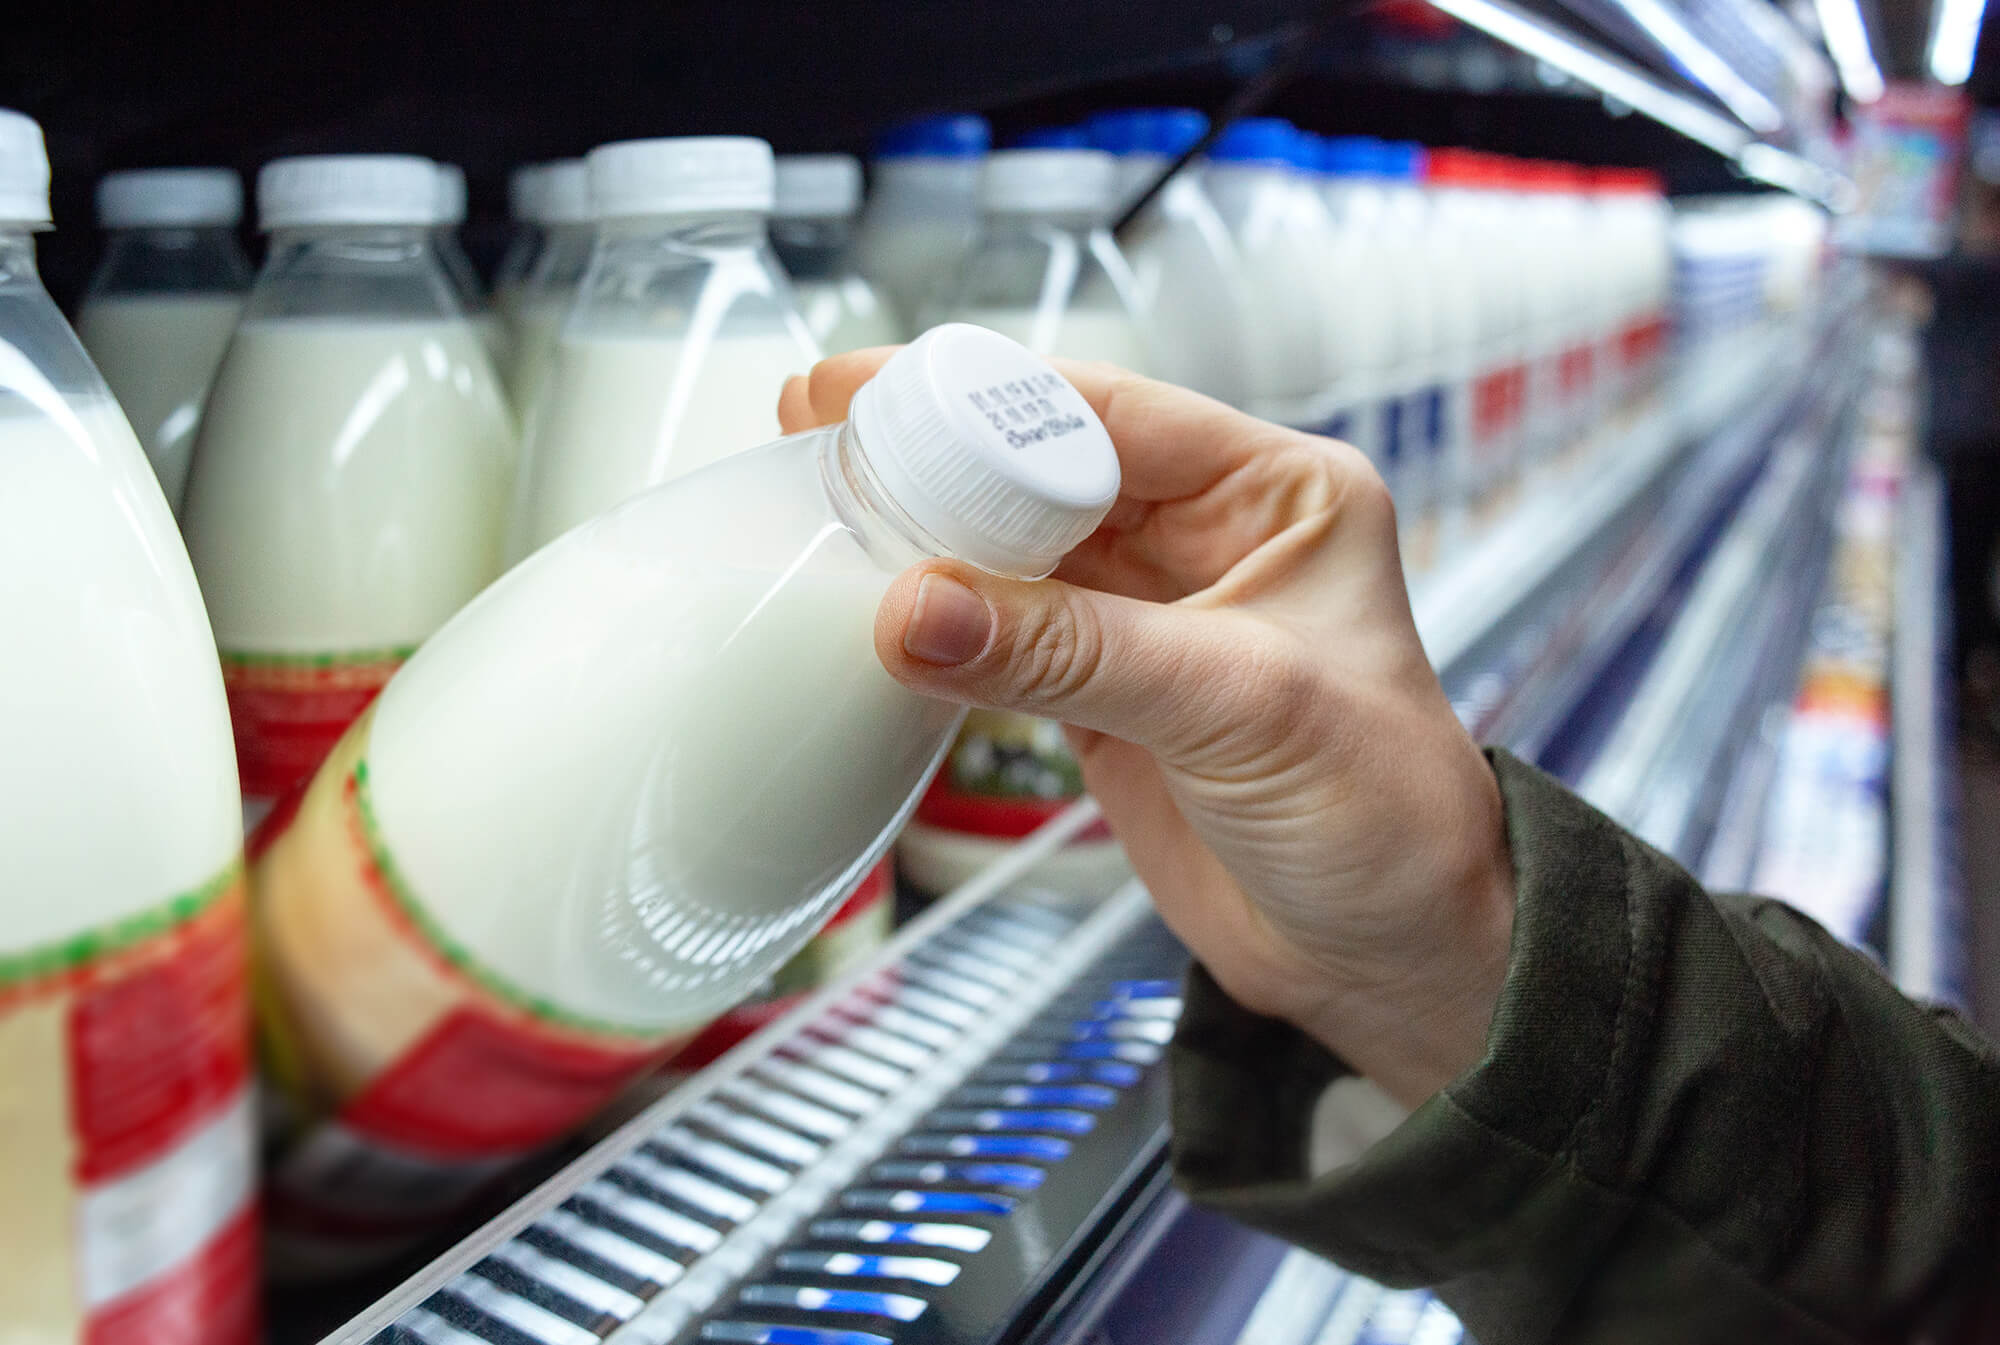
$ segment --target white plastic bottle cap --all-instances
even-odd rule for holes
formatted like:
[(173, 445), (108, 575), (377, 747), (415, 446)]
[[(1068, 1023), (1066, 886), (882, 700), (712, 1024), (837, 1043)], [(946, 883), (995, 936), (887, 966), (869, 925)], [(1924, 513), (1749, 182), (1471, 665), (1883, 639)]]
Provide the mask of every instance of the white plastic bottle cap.
[(99, 226), (109, 229), (156, 227), (230, 227), (240, 222), (243, 203), (242, 181), (235, 171), (222, 168), (166, 168), (113, 172), (100, 179), (95, 193)]
[(771, 211), (774, 189), (773, 153), (767, 142), (752, 137), (678, 137), (618, 142), (597, 147), (586, 156), (593, 210), (599, 219), (699, 212)]
[(39, 125), (31, 118), (12, 110), (0, 109), (0, 223), (46, 225), (51, 219), (48, 202), (50, 174), (44, 139)]
[(569, 159), (544, 164), (541, 188), (544, 224), (560, 224), (586, 223), (596, 219), (592, 206), (588, 171), (582, 159)]
[(508, 178), (508, 208), (510, 219), (519, 223), (546, 224), (546, 196), (547, 164), (529, 164), (512, 169)]
[(437, 221), (442, 226), (455, 227), (464, 223), (467, 211), (467, 184), (463, 169), (456, 164), (438, 163), (436, 167)]
[(860, 161), (853, 156), (841, 154), (783, 155), (776, 160), (774, 216), (783, 217), (841, 217), (855, 212), (859, 207), (862, 191), (862, 175)]
[(994, 572), (1033, 577), (1044, 575), (1096, 529), (1118, 496), (1121, 478), (1117, 457), (1104, 426), (1080, 393), (1040, 358), (1012, 340), (981, 327), (959, 323), (936, 326), (891, 358), (855, 396), (850, 410), (854, 431), (885, 490), (917, 524), (961, 558)]
[(265, 165), (259, 174), (257, 188), (260, 225), (263, 230), (326, 225), (431, 225), (438, 222), (438, 175), (433, 161), (415, 155), (327, 155), (284, 158)]
[(986, 160), (980, 186), (980, 205), (984, 210), (999, 212), (1109, 213), (1115, 203), (1116, 163), (1113, 156), (1101, 150), (1059, 148), (1002, 150), (992, 153)]

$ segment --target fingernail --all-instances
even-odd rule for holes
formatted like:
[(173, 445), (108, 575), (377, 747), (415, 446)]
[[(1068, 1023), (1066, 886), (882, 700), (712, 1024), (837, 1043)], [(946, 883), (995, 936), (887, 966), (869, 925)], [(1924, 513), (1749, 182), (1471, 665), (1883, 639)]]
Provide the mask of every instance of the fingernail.
[(921, 581), (913, 611), (906, 627), (903, 645), (910, 657), (935, 666), (946, 667), (958, 666), (978, 656), (986, 647), (993, 629), (993, 614), (983, 598), (969, 587), (947, 576), (933, 573)]

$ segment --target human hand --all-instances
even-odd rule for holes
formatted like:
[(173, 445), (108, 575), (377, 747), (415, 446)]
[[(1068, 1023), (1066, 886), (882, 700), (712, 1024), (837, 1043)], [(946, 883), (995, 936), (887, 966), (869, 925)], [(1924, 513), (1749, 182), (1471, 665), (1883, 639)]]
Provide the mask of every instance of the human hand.
[[(1297, 1025), (1409, 1106), (1419, 1103), (1479, 1060), (1505, 971), (1513, 914), (1512, 872), (1496, 780), (1443, 694), (1413, 626), (1387, 487), (1352, 447), (1257, 420), (1193, 393), (1104, 365), (1054, 362), (1103, 418), (1123, 465), (1123, 493), (1104, 523), (1044, 582), (1011, 581), (949, 559), (920, 563), (893, 581), (878, 611), (878, 656), (898, 682), (928, 695), (1064, 721), (1090, 788), (1164, 919), (1239, 1004)], [(852, 395), (893, 352), (883, 348), (835, 357), (788, 381), (779, 404), (787, 433), (844, 419)]]

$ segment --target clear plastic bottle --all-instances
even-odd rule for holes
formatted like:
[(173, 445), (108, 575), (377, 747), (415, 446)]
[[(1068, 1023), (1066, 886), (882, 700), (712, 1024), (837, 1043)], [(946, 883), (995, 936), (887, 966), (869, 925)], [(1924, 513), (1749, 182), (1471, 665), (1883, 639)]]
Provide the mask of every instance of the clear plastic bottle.
[(1404, 302), (1404, 278), (1398, 274), (1393, 255), (1396, 245), (1388, 236), (1387, 202), (1379, 178), (1379, 142), (1363, 137), (1328, 137), (1318, 144), (1318, 186), (1337, 240), (1330, 257), (1338, 271), (1338, 288), (1342, 298), (1329, 340), (1336, 353), (1336, 411), (1325, 431), (1362, 449), (1387, 479), (1396, 475), (1383, 434), (1383, 405), (1390, 397), (1390, 377), (1405, 358), (1409, 336), (1397, 310)]
[(462, 168), (455, 164), (436, 164), (438, 203), (434, 242), (438, 258), (454, 290), (458, 303), (476, 330), (496, 371), (508, 367), (510, 357), (509, 334), (500, 316), (488, 299), (477, 273), (460, 240), (459, 233), (466, 219), (468, 205), (467, 182)]
[[(923, 557), (952, 556), (1022, 579), (1044, 575), (1098, 524), (1118, 492), (1119, 472), (1110, 441), (1085, 400), (1040, 360), (993, 333), (956, 325), (935, 330), (894, 357), (856, 396), (849, 421), (732, 455), (577, 527), (512, 570), (424, 646), (341, 743), (291, 816), (275, 820), (255, 845), (263, 962), (274, 988), (265, 1032), (305, 1067), (291, 1085), (305, 1124), (272, 1179), (286, 1201), (408, 1223), (456, 1203), (496, 1170), (568, 1130), (784, 964), (878, 861), (948, 746), (962, 711), (899, 687), (878, 663), (872, 631), (881, 594), (897, 573)], [(433, 1200), (411, 1201), (416, 1173)], [(421, 1066), (425, 1088), (397, 1086)]]
[(582, 159), (543, 164), (538, 182), (538, 203), (545, 225), (545, 241), (520, 289), (513, 326), (513, 354), (507, 369), (508, 391), (524, 433), (534, 417), (536, 404), (545, 387), (557, 340), (588, 268), (595, 244), (596, 218), (590, 199), (587, 169)]
[[(1134, 276), (1135, 297), (1148, 322), (1150, 348), (1158, 376), (1237, 406), (1248, 404), (1251, 388), (1249, 319), (1244, 297), (1246, 275), (1229, 230), (1202, 185), (1200, 164), (1192, 164), (1175, 174), (1126, 228), (1119, 241)], [(1206, 117), (1191, 109), (1133, 109), (1101, 114), (1087, 124), (1093, 145), (1117, 158), (1119, 213), (1207, 131)]]
[(195, 448), (183, 524), (223, 659), (246, 796), (267, 802), (303, 780), (405, 657), (497, 574), (514, 452), (511, 417), (484, 351), (455, 298), (432, 243), (436, 219), (435, 171), (428, 160), (404, 156), (327, 156), (279, 160), (263, 168), (257, 189), (270, 249), (211, 392)]
[(1444, 306), (1453, 300), (1431, 259), (1431, 219), (1421, 184), (1426, 156), (1419, 145), (1388, 142), (1375, 147), (1375, 173), (1382, 204), (1382, 260), (1395, 280), (1390, 316), (1400, 326), (1399, 358), (1387, 368), (1378, 437), (1385, 469), (1397, 506), (1406, 569), (1419, 573), (1434, 564), (1440, 535), (1442, 460), (1445, 432), (1445, 371), (1447, 364)]
[(853, 266), (851, 250), (856, 214), (861, 203), (862, 177), (860, 162), (848, 154), (785, 155), (776, 160), (775, 201), (771, 225), (772, 244), (791, 280), (804, 321), (823, 352), (829, 355), (866, 347), (893, 344), (905, 339), (901, 323), (868, 281)]
[(773, 156), (766, 142), (746, 137), (694, 137), (622, 142), (593, 149), (587, 157), (592, 206), (598, 220), (594, 251), (582, 288), (560, 331), (551, 372), (531, 412), (509, 553), (516, 558), (644, 489), (771, 438), (778, 430), (776, 405), (785, 377), (808, 371), (819, 355), (769, 246), (767, 228), (774, 190)]
[(116, 402), (38, 280), (31, 233), (48, 226), (48, 167), (38, 126), (18, 113), (0, 111), (0, 576), (0, 617), (11, 656), (0, 660), (0, 911), (0, 1198), (8, 1263), (0, 1278), (0, 1316), (11, 1339), (51, 1342), (140, 1339), (165, 1345), (252, 1345), (258, 1338), (254, 1142), (241, 829), (227, 711), (201, 596), (160, 487)]
[(971, 244), (976, 226), (982, 165), (992, 139), (985, 119), (971, 115), (947, 115), (918, 120), (890, 129), (877, 139), (871, 190), (857, 230), (854, 259), (859, 270), (894, 308), (905, 330), (916, 331), (919, 313), (958, 270)]
[(178, 513), (204, 398), (238, 318), (252, 274), (234, 235), (242, 213), (242, 182), (231, 169), (181, 168), (109, 173), (97, 186), (97, 221), (111, 236), (78, 312), (78, 334), (122, 406), (153, 466), (170, 506)]
[(546, 206), (546, 182), (549, 164), (527, 164), (513, 169), (508, 178), (508, 209), (510, 225), (508, 240), (495, 273), (492, 296), (495, 307), (509, 330), (510, 339), (517, 339), (520, 300), (529, 277), (546, 244), (549, 228)]

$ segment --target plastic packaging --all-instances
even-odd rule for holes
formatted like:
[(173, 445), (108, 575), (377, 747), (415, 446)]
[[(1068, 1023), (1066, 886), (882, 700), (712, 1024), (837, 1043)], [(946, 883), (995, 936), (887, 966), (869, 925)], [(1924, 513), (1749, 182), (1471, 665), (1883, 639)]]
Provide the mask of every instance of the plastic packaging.
[(771, 225), (772, 245), (792, 281), (798, 305), (812, 335), (825, 355), (904, 340), (901, 322), (853, 264), (850, 247), (861, 198), (862, 176), (859, 161), (844, 154), (782, 156), (776, 161), (775, 203)]
[(557, 339), (586, 274), (595, 244), (595, 215), (590, 202), (587, 170), (582, 159), (543, 164), (537, 183), (538, 204), (546, 229), (544, 242), (514, 301), (513, 352), (507, 371), (508, 390), (524, 434), (533, 419), (538, 398), (545, 387)]
[(497, 312), (489, 302), (477, 273), (458, 236), (467, 214), (467, 184), (463, 169), (453, 163), (436, 164), (438, 203), (434, 242), (439, 261), (452, 286), (461, 309), (470, 320), (496, 370), (507, 368), (510, 358), (510, 335)]
[(184, 493), (190, 455), (205, 396), (238, 318), (252, 274), (234, 235), (243, 210), (241, 180), (229, 169), (191, 168), (109, 173), (97, 186), (98, 223), (110, 233), (106, 250), (78, 311), (78, 334), (124, 410), (154, 468), (170, 506), (178, 513)]
[(582, 290), (561, 329), (547, 385), (535, 400), (526, 432), (522, 489), (516, 503), (510, 552), (516, 558), (644, 489), (771, 438), (778, 430), (776, 405), (785, 377), (808, 371), (819, 354), (767, 242), (767, 221), (773, 198), (773, 158), (766, 142), (744, 137), (699, 137), (622, 142), (597, 148), (587, 157), (591, 197), (598, 222), (594, 252)]
[(518, 337), (519, 303), (528, 279), (548, 239), (547, 190), (548, 164), (529, 164), (514, 169), (508, 177), (508, 210), (510, 226), (507, 243), (496, 270), (492, 293), (494, 304), (510, 331), (510, 337)]
[(275, 815), (252, 844), (261, 955), (273, 988), (265, 1029), (296, 1124), (275, 1175), (276, 1208), (311, 1208), (389, 1233), (451, 1208), (503, 1166), (570, 1129), (782, 966), (877, 863), (950, 742), (961, 711), (892, 682), (873, 649), (876, 606), (893, 575), (925, 556), (952, 556), (1023, 579), (1045, 574), (1095, 527), (1117, 494), (1119, 473), (1109, 440), (1084, 399), (1029, 352), (978, 328), (947, 326), (900, 352), (855, 398), (851, 420), (732, 456), (577, 527), (516, 567), (424, 646), (352, 729), (290, 814)]
[(911, 122), (885, 132), (877, 141), (871, 189), (857, 232), (854, 257), (859, 270), (892, 305), (906, 331), (915, 331), (920, 313), (956, 274), (973, 240), (978, 211), (977, 198), (983, 160), (990, 146), (990, 129), (982, 117), (952, 114)]
[[(1201, 165), (1193, 164), (1172, 176), (1124, 231), (1119, 243), (1134, 276), (1135, 299), (1148, 324), (1149, 346), (1157, 376), (1237, 406), (1247, 405), (1251, 394), (1250, 340), (1243, 265), (1227, 227), (1201, 184)], [(1206, 132), (1206, 118), (1191, 109), (1133, 109), (1094, 116), (1087, 127), (1095, 147), (1117, 156), (1119, 213)]]
[(259, 175), (260, 212), (271, 237), (269, 253), (214, 383), (195, 448), (183, 524), (223, 660), (246, 797), (267, 802), (304, 780), (410, 651), (497, 574), (514, 449), (510, 417), (491, 365), (454, 297), (431, 242), (436, 218), (435, 174), (428, 160), (402, 156), (328, 156), (275, 161)]
[(47, 225), (48, 168), (38, 127), (25, 116), (0, 111), (0, 575), (0, 621), (9, 632), (9, 656), (0, 662), (0, 800), (0, 904), (0, 1211), (0, 1318), (10, 1339), (57, 1342), (144, 1340), (162, 1345), (251, 1345), (259, 1339), (254, 1147), (240, 820), (227, 712), (201, 597), (162, 492), (121, 411), (39, 282), (30, 231)]

